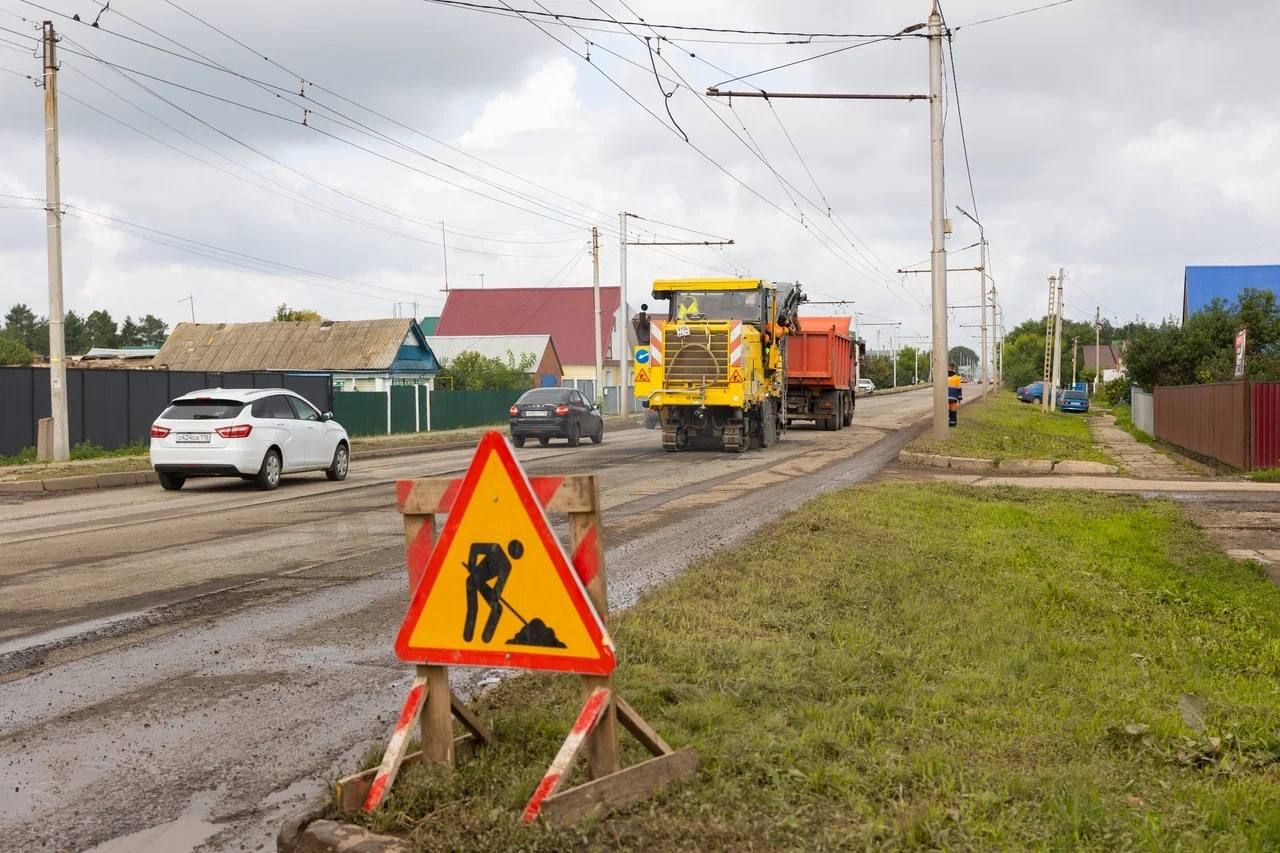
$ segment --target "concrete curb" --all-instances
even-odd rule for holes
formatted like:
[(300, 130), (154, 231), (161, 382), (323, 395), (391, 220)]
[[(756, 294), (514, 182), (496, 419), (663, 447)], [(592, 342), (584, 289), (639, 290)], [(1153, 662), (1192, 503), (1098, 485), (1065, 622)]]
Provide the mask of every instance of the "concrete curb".
[(902, 464), (918, 467), (928, 467), (954, 470), (967, 473), (987, 473), (999, 471), (1005, 473), (1028, 474), (1094, 475), (1115, 475), (1119, 473), (1118, 466), (1089, 461), (1065, 460), (1057, 462), (1050, 460), (999, 460), (924, 454), (904, 450), (898, 454), (898, 461)]
[[(37, 494), (47, 492), (111, 488), (158, 483), (158, 475), (152, 470), (114, 472), (99, 474), (87, 474), (35, 480), (0, 482), (0, 495), (11, 494)], [(361, 450), (353, 447), (351, 460), (388, 458), (471, 448), (480, 439), (476, 438), (457, 441)], [(626, 431), (643, 427), (643, 420), (627, 425), (613, 425), (609, 432)]]

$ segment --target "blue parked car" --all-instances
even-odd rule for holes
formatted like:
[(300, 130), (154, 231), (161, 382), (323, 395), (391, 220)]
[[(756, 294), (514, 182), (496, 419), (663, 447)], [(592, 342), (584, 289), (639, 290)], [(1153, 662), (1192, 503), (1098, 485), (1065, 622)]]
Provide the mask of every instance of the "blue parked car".
[(1058, 401), (1058, 409), (1063, 412), (1082, 412), (1087, 413), (1089, 410), (1089, 400), (1086, 392), (1078, 390), (1065, 390), (1059, 394)]
[(1043, 394), (1044, 382), (1036, 382), (1018, 388), (1016, 392), (1017, 397), (1021, 402), (1028, 403), (1040, 403), (1043, 398)]

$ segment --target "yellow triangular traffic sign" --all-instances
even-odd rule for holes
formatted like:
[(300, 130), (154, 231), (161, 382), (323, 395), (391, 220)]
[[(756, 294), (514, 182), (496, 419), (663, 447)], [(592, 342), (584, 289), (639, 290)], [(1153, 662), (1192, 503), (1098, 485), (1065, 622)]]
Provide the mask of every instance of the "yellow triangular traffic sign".
[(608, 674), (615, 666), (613, 645), (561, 543), (554, 534), (542, 506), (504, 436), (492, 430), (484, 435), (462, 482), (440, 539), (433, 549), (395, 643), (396, 654), (406, 662), (445, 665), (510, 667), (590, 674)]

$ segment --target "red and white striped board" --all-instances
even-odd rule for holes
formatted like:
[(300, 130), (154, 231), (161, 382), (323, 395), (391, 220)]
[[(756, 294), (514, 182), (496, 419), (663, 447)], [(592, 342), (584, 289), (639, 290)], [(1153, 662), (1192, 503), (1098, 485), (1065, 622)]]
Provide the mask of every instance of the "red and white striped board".
[(371, 812), (380, 805), (388, 789), (393, 784), (408, 747), (411, 730), (420, 716), (426, 698), (427, 688), (426, 667), (418, 667), (416, 676), (413, 681), (385, 753), (382, 763), (366, 797), (363, 807), (364, 811)]
[(651, 322), (650, 327), (650, 363), (656, 366), (661, 366), (663, 362), (663, 349), (664, 345), (662, 324), (658, 322)]
[(528, 825), (538, 817), (545, 800), (556, 792), (564, 778), (569, 772), (588, 735), (599, 720), (608, 706), (611, 691), (604, 687), (597, 687), (588, 697), (568, 736), (522, 813), (521, 822)]
[(734, 321), (731, 325), (728, 340), (728, 345), (729, 363), (734, 366), (741, 366), (743, 355), (742, 330), (742, 321)]

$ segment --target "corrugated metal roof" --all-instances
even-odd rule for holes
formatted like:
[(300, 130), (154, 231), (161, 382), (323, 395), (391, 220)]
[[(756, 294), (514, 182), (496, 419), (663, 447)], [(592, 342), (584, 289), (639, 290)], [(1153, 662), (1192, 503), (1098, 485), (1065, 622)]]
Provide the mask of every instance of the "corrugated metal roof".
[(463, 352), (474, 351), (487, 358), (496, 358), (505, 361), (510, 352), (517, 363), (527, 354), (533, 356), (535, 366), (541, 360), (551, 341), (550, 335), (542, 335), (517, 335), (461, 336), (426, 336), (428, 345), (442, 363), (446, 363)]
[(436, 334), (438, 324), (440, 319), (439, 316), (425, 316), (418, 321), (424, 335), (430, 336)]
[[(441, 336), (546, 334), (551, 336), (562, 364), (594, 365), (593, 288), (589, 287), (532, 287), (450, 290), (436, 330)], [(600, 286), (602, 342), (610, 361), (618, 354), (608, 353), (614, 334), (615, 317), (620, 306), (620, 288), (616, 286)]]
[(151, 358), (159, 352), (159, 347), (132, 347), (122, 348), (92, 347), (80, 359), (144, 359)]
[(151, 363), (158, 368), (226, 372), (257, 370), (386, 370), (390, 368), (414, 323), (411, 318), (360, 321), (278, 321), (247, 323), (178, 323)]
[(1214, 299), (1221, 299), (1229, 305), (1234, 305), (1239, 295), (1246, 289), (1265, 290), (1273, 292), (1280, 291), (1280, 265), (1254, 265), (1250, 266), (1186, 266), (1184, 273), (1184, 322), (1189, 316), (1209, 307)]

